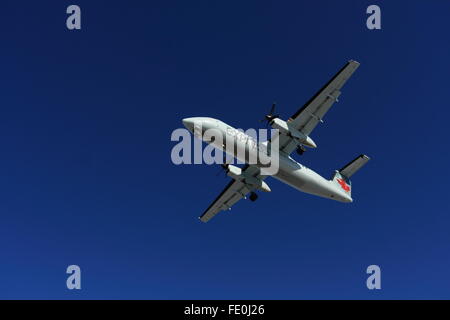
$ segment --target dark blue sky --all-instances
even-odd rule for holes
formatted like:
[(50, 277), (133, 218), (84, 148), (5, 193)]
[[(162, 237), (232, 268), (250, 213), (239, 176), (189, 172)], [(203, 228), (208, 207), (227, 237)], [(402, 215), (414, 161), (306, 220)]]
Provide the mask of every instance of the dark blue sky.
[[(448, 15), (450, 4), (445, 1), (193, 1), (76, 1), (3, 1), (0, 23), (1, 44), (0, 191), (0, 250), (0, 298), (121, 299), (339, 299), (450, 298), (448, 170), (449, 66)], [(353, 204), (343, 204), (303, 194), (275, 180), (267, 179), (273, 193), (261, 195), (257, 203), (243, 201), (205, 225), (196, 219), (229, 181), (217, 175), (218, 166), (195, 165), (175, 166), (170, 161), (171, 131), (182, 126), (181, 119), (190, 116), (212, 116), (240, 128), (256, 127), (275, 99), (282, 117), (287, 118), (301, 106), (350, 58), (362, 64), (346, 86), (340, 99), (312, 135), (319, 147), (296, 159), (327, 177), (361, 152), (372, 156), (371, 162), (353, 177)], [(66, 6), (75, 3), (82, 9), (82, 31), (70, 31), (65, 28)], [(366, 9), (369, 4), (379, 4), (382, 11), (382, 30), (370, 31), (365, 27)], [(69, 291), (65, 287), (67, 265), (76, 264), (82, 268), (82, 291)], [(382, 291), (369, 291), (366, 287), (366, 268), (375, 263), (382, 269)]]

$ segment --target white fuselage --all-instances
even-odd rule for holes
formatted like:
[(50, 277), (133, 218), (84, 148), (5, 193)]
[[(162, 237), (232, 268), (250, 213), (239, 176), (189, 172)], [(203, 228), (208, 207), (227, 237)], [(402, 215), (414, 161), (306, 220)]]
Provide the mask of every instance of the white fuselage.
[[(352, 202), (352, 197), (348, 194), (333, 181), (324, 178), (312, 170), (302, 165), (284, 153), (280, 152), (279, 155), (278, 172), (272, 175), (276, 179), (285, 183), (300, 191), (311, 194), (343, 202)], [(227, 140), (231, 138), (237, 148), (228, 149), (220, 139), (212, 141), (204, 141), (213, 145), (243, 162), (248, 163), (248, 159), (256, 159), (261, 148), (255, 148), (249, 147), (255, 139), (247, 134), (232, 127), (217, 119), (202, 117), (188, 118), (183, 121), (186, 127), (198, 137), (200, 135), (195, 133), (195, 126), (201, 126), (202, 133), (209, 129), (214, 129), (221, 133)], [(240, 147), (246, 150), (245, 154), (241, 154), (237, 151)], [(262, 164), (256, 163), (250, 163), (263, 168)]]

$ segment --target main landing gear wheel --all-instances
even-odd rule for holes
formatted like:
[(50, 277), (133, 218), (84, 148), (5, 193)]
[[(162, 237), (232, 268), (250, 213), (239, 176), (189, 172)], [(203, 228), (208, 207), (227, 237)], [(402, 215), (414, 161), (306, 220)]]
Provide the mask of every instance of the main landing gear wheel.
[(296, 150), (299, 155), (303, 155), (303, 154), (306, 150), (304, 147), (300, 145), (297, 149), (298, 150)]
[(254, 202), (255, 201), (257, 200), (258, 196), (256, 193), (252, 192), (251, 192), (249, 197), (250, 201)]

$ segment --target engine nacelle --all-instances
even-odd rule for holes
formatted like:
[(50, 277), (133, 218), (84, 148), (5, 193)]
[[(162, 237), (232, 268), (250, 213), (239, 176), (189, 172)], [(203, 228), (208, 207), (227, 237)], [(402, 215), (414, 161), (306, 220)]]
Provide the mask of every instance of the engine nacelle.
[(281, 133), (285, 135), (289, 135), (290, 133), (290, 131), (287, 122), (284, 121), (279, 118), (276, 118), (270, 122), (271, 126), (274, 129), (278, 129), (280, 132)]
[(246, 184), (250, 185), (257, 188), (258, 189), (265, 192), (270, 192), (271, 190), (267, 183), (263, 181), (262, 180), (252, 176), (248, 176), (242, 173), (242, 169), (236, 166), (232, 165), (228, 165), (227, 171), (227, 175), (236, 180), (241, 181)]
[(262, 191), (267, 192), (271, 192), (271, 190), (267, 183), (259, 179), (252, 176), (250, 176), (244, 178), (245, 183), (246, 183), (255, 187)]
[(227, 175), (231, 177), (236, 180), (238, 180), (242, 179), (242, 169), (236, 166), (232, 165), (228, 165), (227, 170)]
[(271, 123), (272, 128), (277, 129), (281, 132), (280, 133), (293, 138), (303, 145), (313, 148), (316, 148), (317, 146), (313, 140), (308, 136), (304, 134), (295, 128), (288, 122), (282, 120), (278, 118), (275, 118)]

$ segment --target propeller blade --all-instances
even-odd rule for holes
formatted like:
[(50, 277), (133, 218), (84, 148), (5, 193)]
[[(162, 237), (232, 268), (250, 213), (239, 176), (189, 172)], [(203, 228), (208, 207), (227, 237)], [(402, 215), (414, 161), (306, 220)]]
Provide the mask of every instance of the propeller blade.
[(272, 106), (271, 107), (269, 115), (273, 115), (274, 111), (275, 111), (276, 103), (277, 102), (273, 102)]
[(262, 122), (267, 121), (266, 126), (267, 129), (269, 125), (274, 119), (279, 118), (279, 115), (274, 115), (275, 110), (276, 106), (276, 102), (273, 102), (271, 107), (270, 110), (269, 114), (268, 114), (264, 117), (265, 118), (259, 121)]

